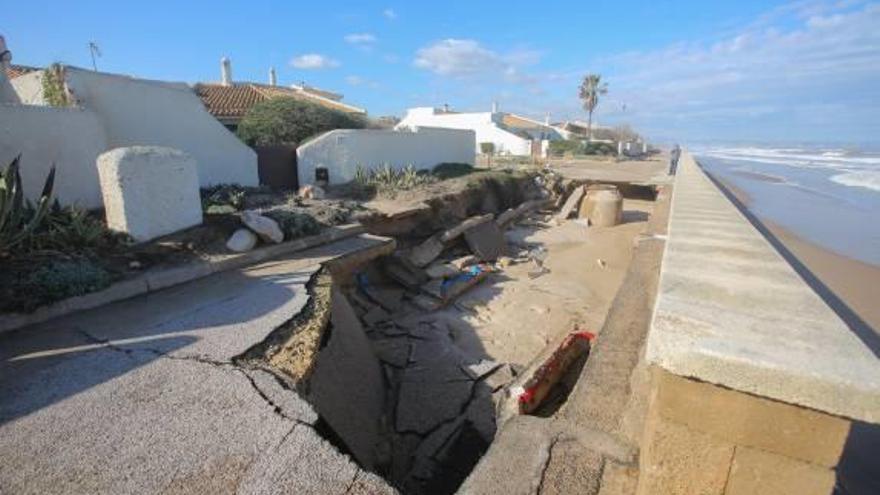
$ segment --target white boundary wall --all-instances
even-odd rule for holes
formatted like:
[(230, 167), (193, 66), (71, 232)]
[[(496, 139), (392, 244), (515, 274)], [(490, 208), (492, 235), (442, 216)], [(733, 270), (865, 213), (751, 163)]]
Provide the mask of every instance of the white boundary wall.
[(464, 113), (438, 113), (433, 107), (418, 107), (409, 109), (406, 115), (395, 129), (403, 129), (423, 126), (426, 127), (473, 130), (475, 134), (475, 151), (480, 153), (479, 144), (485, 142), (494, 142), (496, 154), (531, 155), (531, 141), (499, 127), (494, 119), (494, 114), (490, 112)]
[(300, 185), (314, 184), (316, 167), (328, 167), (331, 185), (352, 181), (359, 164), (367, 169), (379, 167), (387, 163), (396, 169), (411, 165), (420, 170), (430, 169), (441, 163), (465, 163), (473, 165), (475, 158), (475, 132), (467, 130), (445, 129), (423, 127), (412, 130), (335, 130), (324, 134), (304, 144), (297, 149), (297, 166)]
[[(104, 147), (98, 153), (114, 148), (132, 146), (162, 146), (181, 150), (192, 156), (198, 164), (199, 180), (202, 187), (223, 183), (234, 183), (251, 186), (259, 184), (256, 154), (206, 111), (201, 101), (191, 88), (184, 84), (140, 79), (124, 76), (90, 71), (67, 66), (65, 70), (66, 83), (76, 103), (95, 115), (105, 137)], [(42, 70), (13, 79), (12, 84), (24, 103), (35, 105), (45, 105), (42, 89)], [(41, 139), (39, 134), (26, 136), (29, 140), (44, 139), (44, 146), (51, 148), (64, 148), (72, 138), (44, 135)], [(96, 165), (93, 159), (84, 174), (97, 181)], [(78, 133), (72, 126), (67, 126), (68, 131), (73, 137)], [(78, 198), (85, 204), (88, 198)]]
[(5, 168), (17, 154), (21, 154), (21, 177), (26, 197), (33, 200), (39, 196), (46, 177), (53, 163), (57, 167), (54, 195), (62, 204), (75, 203), (85, 208), (99, 208), (103, 205), (96, 164), (97, 156), (107, 149), (107, 140), (98, 116), (93, 112), (81, 109), (8, 104), (0, 106), (0, 168)]

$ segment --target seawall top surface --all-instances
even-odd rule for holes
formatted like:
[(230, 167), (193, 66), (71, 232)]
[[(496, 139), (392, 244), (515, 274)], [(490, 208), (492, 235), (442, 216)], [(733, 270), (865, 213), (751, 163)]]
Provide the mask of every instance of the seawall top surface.
[(647, 360), (679, 376), (690, 377), (741, 391), (846, 417), (874, 423), (880, 422), (880, 360), (825, 303), (698, 166), (688, 152), (682, 154), (674, 186), (668, 238), (655, 310), (647, 348)]

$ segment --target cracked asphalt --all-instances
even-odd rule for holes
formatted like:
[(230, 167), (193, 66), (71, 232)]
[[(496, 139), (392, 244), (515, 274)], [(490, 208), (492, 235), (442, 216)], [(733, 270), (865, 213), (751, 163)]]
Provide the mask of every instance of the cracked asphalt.
[(274, 493), (395, 493), (379, 478), (363, 470), (319, 435), (313, 425), (318, 419), (311, 406), (267, 371), (242, 368), (233, 359), (266, 337), (273, 329), (296, 314), (309, 300), (305, 284), (325, 260), (373, 247), (379, 240), (356, 237), (241, 270), (230, 271), (159, 292), (0, 335), (0, 493), (28, 494), (215, 493), (269, 494)]

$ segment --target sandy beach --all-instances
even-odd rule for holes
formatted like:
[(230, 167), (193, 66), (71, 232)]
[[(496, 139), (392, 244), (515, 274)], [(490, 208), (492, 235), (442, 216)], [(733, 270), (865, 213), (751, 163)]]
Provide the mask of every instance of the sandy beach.
[[(880, 286), (880, 267), (847, 257), (808, 241), (776, 223), (760, 217), (760, 221), (794, 256), (803, 265), (859, 317), (875, 334), (880, 333), (880, 305), (877, 304), (876, 287)], [(748, 209), (751, 199), (748, 194), (728, 181), (722, 179), (716, 176), (712, 176), (721, 183)]]

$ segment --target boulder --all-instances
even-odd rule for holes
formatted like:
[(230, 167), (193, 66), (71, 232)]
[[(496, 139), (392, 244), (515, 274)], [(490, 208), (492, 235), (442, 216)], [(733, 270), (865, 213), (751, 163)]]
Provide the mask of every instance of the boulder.
[(238, 228), (226, 242), (226, 247), (230, 250), (236, 252), (244, 252), (249, 251), (254, 248), (257, 242), (257, 236), (251, 231), (245, 228)]
[(241, 219), (244, 224), (266, 242), (281, 243), (284, 239), (284, 234), (276, 221), (272, 219), (251, 211), (246, 211), (241, 214)]

